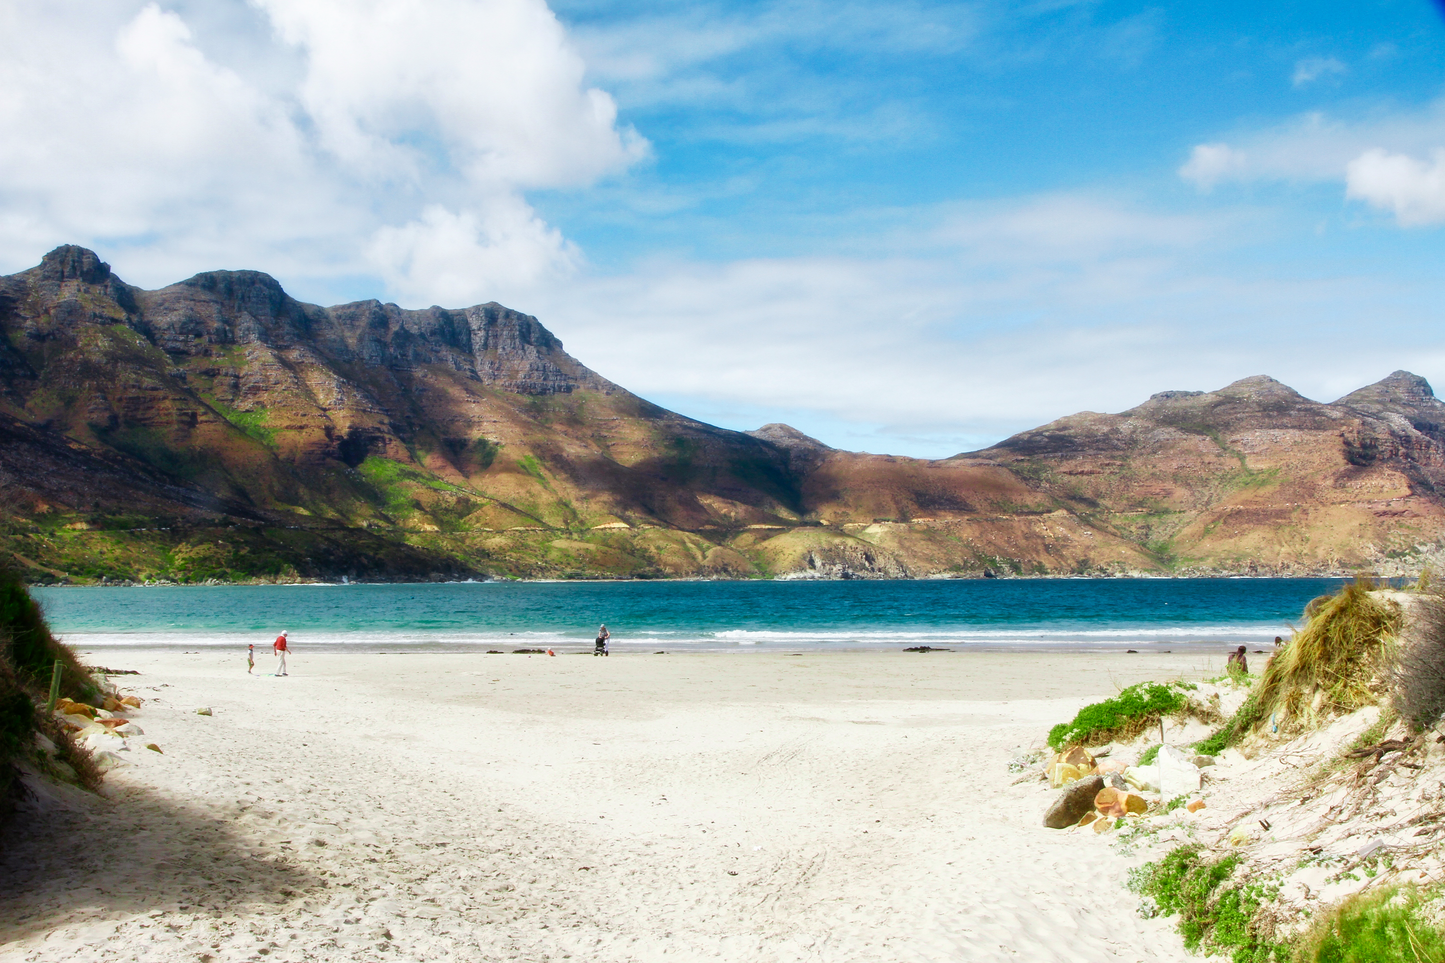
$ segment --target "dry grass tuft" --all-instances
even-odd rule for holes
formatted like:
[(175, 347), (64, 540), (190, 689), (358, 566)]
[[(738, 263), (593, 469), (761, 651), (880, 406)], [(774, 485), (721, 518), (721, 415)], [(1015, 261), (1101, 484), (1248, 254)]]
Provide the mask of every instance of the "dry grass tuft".
[(1430, 728), (1445, 712), (1445, 598), (1438, 595), (1423, 595), (1416, 599), (1410, 609), (1408, 637), (1390, 673), (1390, 680), (1396, 710), (1418, 731)]
[(1311, 602), (1309, 622), (1267, 664), (1253, 694), (1259, 720), (1280, 712), (1295, 729), (1309, 726), (1324, 716), (1347, 712), (1378, 701), (1381, 689), (1379, 681), (1401, 625), (1399, 608), (1372, 595), (1373, 583), (1361, 577), (1333, 596)]

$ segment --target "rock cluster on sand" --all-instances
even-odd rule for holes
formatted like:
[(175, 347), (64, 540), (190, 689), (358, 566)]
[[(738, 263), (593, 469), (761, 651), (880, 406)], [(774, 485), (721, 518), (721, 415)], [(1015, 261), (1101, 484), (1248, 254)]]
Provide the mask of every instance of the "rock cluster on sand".
[[(1043, 775), (1052, 788), (1060, 790), (1044, 815), (1044, 826), (1053, 829), (1087, 827), (1100, 834), (1117, 825), (1120, 819), (1141, 818), (1153, 810), (1160, 810), (1168, 800), (1198, 792), (1202, 785), (1202, 775), (1194, 759), (1213, 764), (1207, 757), (1197, 757), (1171, 746), (1161, 746), (1154, 763), (1146, 766), (1127, 766), (1119, 758), (1110, 758), (1117, 748), (1111, 745), (1091, 752), (1083, 747), (1074, 747), (1054, 755), (1046, 765)], [(1195, 813), (1204, 807), (1203, 801), (1195, 798), (1186, 806), (1187, 813)], [(1161, 780), (1167, 792), (1160, 793)]]
[[(139, 741), (145, 731), (122, 714), (141, 707), (141, 700), (134, 696), (122, 696), (112, 691), (98, 707), (64, 698), (57, 699), (53, 717), (65, 728), (73, 742), (87, 750), (97, 769), (103, 772), (125, 763), (125, 758), (119, 754), (136, 748), (151, 748), (154, 744), (148, 745)], [(37, 746), (51, 756), (56, 753), (53, 742), (47, 749), (37, 741)]]

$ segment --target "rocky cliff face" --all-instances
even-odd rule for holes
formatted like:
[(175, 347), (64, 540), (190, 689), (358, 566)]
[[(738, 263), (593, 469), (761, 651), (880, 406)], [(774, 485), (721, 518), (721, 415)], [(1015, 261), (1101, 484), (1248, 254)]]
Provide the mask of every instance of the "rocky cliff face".
[(370, 301), (325, 308), (295, 301), (264, 273), (216, 270), (153, 292), (127, 286), (90, 250), (62, 246), (31, 270), (0, 279), (0, 516), (7, 552), (35, 578), (437, 577), (457, 574), (898, 577), (946, 574), (1159, 571), (1334, 571), (1361, 565), (1415, 567), (1435, 549), (1445, 520), (1435, 486), (1442, 482), (1442, 405), (1422, 380), (1402, 372), (1325, 406), (1267, 378), (1248, 379), (1214, 393), (1165, 392), (1121, 415), (1080, 414), (1017, 436), (987, 451), (938, 462), (837, 451), (783, 424), (744, 434), (715, 428), (653, 406), (581, 365), (536, 319), (495, 304), (415, 311)]

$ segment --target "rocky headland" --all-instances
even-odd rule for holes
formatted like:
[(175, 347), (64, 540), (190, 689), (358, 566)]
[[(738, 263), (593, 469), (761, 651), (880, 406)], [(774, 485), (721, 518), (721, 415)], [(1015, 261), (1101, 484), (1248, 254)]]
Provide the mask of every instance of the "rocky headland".
[(757, 577), (872, 578), (1092, 574), (1413, 574), (1442, 555), (1445, 509), (1436, 485), (1445, 477), (1445, 408), (1424, 380), (1403, 371), (1326, 405), (1265, 377), (1248, 378), (1215, 392), (1165, 392), (1122, 414), (1079, 413), (985, 449), (937, 461), (839, 451), (782, 424), (744, 433), (716, 428), (650, 404), (582, 365), (536, 319), (496, 304), (411, 311), (373, 301), (324, 308), (295, 301), (270, 276), (250, 271), (210, 271), (154, 292), (126, 285), (91, 251), (67, 245), (0, 285), (0, 525), (5, 553), (33, 583), (510, 577)]

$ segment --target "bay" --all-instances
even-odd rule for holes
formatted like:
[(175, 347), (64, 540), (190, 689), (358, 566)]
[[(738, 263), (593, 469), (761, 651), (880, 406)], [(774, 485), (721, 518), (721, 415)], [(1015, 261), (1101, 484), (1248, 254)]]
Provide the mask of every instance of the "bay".
[(1343, 579), (1003, 579), (894, 581), (733, 581), (519, 582), (34, 589), (54, 630), (72, 645), (84, 647), (147, 645), (188, 647), (268, 642), (284, 628), (297, 646), (588, 647), (600, 622), (609, 624), (613, 648), (795, 650), (923, 645), (969, 647), (1158, 648), (1190, 643), (1267, 645), (1288, 632), (1309, 599), (1338, 589)]

